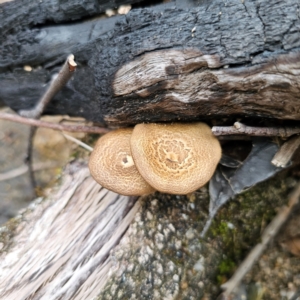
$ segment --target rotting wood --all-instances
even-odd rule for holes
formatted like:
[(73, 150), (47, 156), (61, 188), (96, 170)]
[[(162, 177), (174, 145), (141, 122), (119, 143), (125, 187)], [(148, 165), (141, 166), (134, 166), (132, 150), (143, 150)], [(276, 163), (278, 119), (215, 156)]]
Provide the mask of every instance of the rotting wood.
[[(139, 107), (133, 113), (137, 115), (147, 113), (151, 116), (151, 111), (159, 110), (167, 114), (176, 115), (178, 119), (195, 119), (203, 116), (220, 117), (233, 115), (271, 117), (281, 119), (300, 119), (300, 102), (298, 96), (300, 92), (298, 78), (300, 73), (299, 54), (289, 54), (279, 56), (269, 62), (255, 66), (232, 68), (223, 68), (225, 64), (220, 62), (221, 58), (216, 55), (206, 55), (193, 49), (184, 51), (166, 50), (153, 52), (145, 55), (123, 66), (116, 74), (113, 82), (112, 91), (115, 97), (153, 99), (152, 101), (146, 100), (143, 106)], [(129, 109), (123, 107), (116, 111), (114, 116), (104, 116), (107, 122), (126, 121), (132, 114)], [(154, 96), (158, 99), (153, 100)]]
[[(48, 9), (51, 1), (38, 5), (43, 13), (38, 26), (29, 26), (30, 21), (23, 20), (22, 38), (17, 16), (24, 14), (22, 8), (17, 6), (15, 1), (1, 4), (3, 17), (0, 22), (0, 27), (3, 38), (0, 48), (0, 68), (0, 99), (16, 110), (31, 108), (43, 92), (44, 88), (66, 53), (74, 53), (79, 68), (74, 77), (49, 105), (46, 113), (57, 113), (81, 116), (93, 121), (118, 126), (123, 126), (146, 122), (210, 119), (215, 118), (242, 116), (288, 120), (298, 120), (300, 116), (299, 99), (299, 33), (297, 28), (298, 14), (298, 2), (294, 0), (285, 1), (280, 3), (276, 1), (237, 1), (229, 3), (219, 0), (201, 2), (181, 1), (140, 10), (134, 9), (124, 16), (117, 16), (106, 19), (92, 19), (82, 23), (69, 22), (67, 27), (63, 21), (70, 21), (73, 12), (75, 19), (79, 20), (88, 13), (92, 16), (97, 14), (96, 9), (75, 11), (71, 6), (57, 14)], [(52, 26), (45, 23), (47, 18), (55, 20), (59, 24)], [(25, 64), (33, 67), (29, 73), (22, 69)], [(31, 3), (30, 17), (34, 15), (36, 7)], [(7, 14), (15, 7), (15, 15)], [(53, 47), (53, 40), (57, 41), (58, 47)], [(24, 39), (24, 31), (28, 37)], [(13, 25), (15, 31), (10, 31)]]
[(286, 167), (296, 152), (300, 145), (300, 137), (299, 135), (297, 136), (293, 136), (284, 143), (271, 161), (273, 165), (281, 167)]

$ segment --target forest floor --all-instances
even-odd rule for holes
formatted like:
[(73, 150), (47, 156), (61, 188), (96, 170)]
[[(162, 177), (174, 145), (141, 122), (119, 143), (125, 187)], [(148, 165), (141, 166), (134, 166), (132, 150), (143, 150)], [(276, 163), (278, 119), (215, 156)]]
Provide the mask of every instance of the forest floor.
[[(30, 126), (8, 121), (0, 120), (0, 194), (1, 198), (0, 207), (0, 224), (2, 224), (12, 217), (16, 215), (20, 209), (27, 207), (34, 195), (30, 182), (29, 174), (26, 170), (25, 159), (28, 141), (29, 131)], [(37, 186), (35, 192), (37, 196), (44, 196), (58, 179), (64, 166), (76, 157), (87, 156), (88, 152), (79, 147), (75, 144), (67, 140), (62, 133), (54, 130), (43, 128), (39, 128), (36, 133), (34, 141), (33, 164), (38, 169), (34, 172)], [(59, 122), (65, 119), (69, 120), (67, 116), (49, 116), (41, 118), (46, 121)], [(76, 133), (69, 135), (82, 139), (86, 136), (82, 133)], [(9, 108), (2, 108), (1, 111), (6, 112), (12, 112)], [(73, 119), (74, 123), (77, 120)]]
[[(263, 230), (276, 214), (287, 202), (289, 194), (296, 185), (300, 178), (299, 165), (289, 170), (285, 170), (272, 179), (260, 184), (232, 200), (221, 209), (214, 221), (206, 238), (207, 242), (213, 241), (212, 247), (217, 247), (222, 250), (223, 257), (218, 266), (213, 272), (214, 279), (203, 299), (214, 299), (220, 292), (219, 286), (228, 280), (251, 249), (259, 242)], [(268, 247), (261, 258), (247, 275), (241, 288), (240, 299), (266, 299), (292, 299), (300, 288), (300, 257), (300, 235), (299, 208), (290, 220)], [(33, 192), (31, 188), (28, 173), (23, 171), (22, 175), (16, 177), (17, 171), (22, 172), (28, 139), (29, 127), (25, 125), (0, 120), (0, 223), (2, 224), (17, 214), (20, 209), (27, 207), (33, 197)], [(69, 162), (78, 157), (87, 159), (88, 152), (69, 141), (59, 132), (48, 129), (38, 129), (34, 144), (34, 164), (40, 168), (35, 174), (38, 188), (36, 190), (37, 196), (43, 196), (48, 194), (54, 184), (61, 175), (62, 168)], [(184, 201), (202, 206), (204, 215), (208, 214), (208, 192), (206, 187), (186, 197)], [(87, 143), (92, 143), (94, 137), (77, 133), (76, 138), (84, 138)], [(7, 172), (14, 170), (15, 174), (11, 173), (11, 178), (5, 180), (4, 175), (9, 176)], [(51, 117), (51, 119), (57, 121), (63, 117)], [(160, 194), (156, 193), (155, 198), (160, 200)], [(1, 109), (5, 111), (10, 111), (6, 108)], [(242, 293), (248, 296), (243, 298)], [(177, 196), (171, 196), (174, 200)], [(162, 198), (167, 196), (161, 194)]]

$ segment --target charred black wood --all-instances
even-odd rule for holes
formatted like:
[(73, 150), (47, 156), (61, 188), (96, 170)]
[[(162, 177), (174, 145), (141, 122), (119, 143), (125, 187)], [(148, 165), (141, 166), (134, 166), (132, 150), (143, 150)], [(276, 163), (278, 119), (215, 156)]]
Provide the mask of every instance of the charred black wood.
[[(0, 99), (17, 111), (33, 107), (68, 52), (73, 53), (79, 65), (75, 76), (48, 106), (46, 113), (82, 116), (95, 122), (105, 122), (110, 125), (123, 126), (143, 122), (166, 121), (190, 121), (224, 117), (241, 116), (287, 120), (300, 120), (299, 76), (300, 70), (299, 57), (300, 37), (298, 31), (297, 0), (290, 0), (279, 3), (275, 1), (236, 1), (228, 3), (219, 0), (209, 1), (184, 1), (190, 4), (185, 6), (173, 2), (144, 9), (134, 9), (126, 15), (86, 20), (87, 16), (97, 16), (102, 9), (81, 12), (81, 7), (73, 16), (68, 13), (75, 10), (74, 6), (63, 12), (49, 9), (51, 1), (25, 9), (12, 2), (1, 4), (2, 13), (0, 25), (2, 39), (0, 49)], [(26, 12), (43, 10), (47, 11), (46, 17), (26, 19)], [(31, 72), (26, 72), (23, 65), (29, 65), (33, 68)], [(49, 26), (49, 19), (58, 24)], [(9, 13), (17, 17), (9, 17)], [(14, 4), (15, 12), (11, 11)]]

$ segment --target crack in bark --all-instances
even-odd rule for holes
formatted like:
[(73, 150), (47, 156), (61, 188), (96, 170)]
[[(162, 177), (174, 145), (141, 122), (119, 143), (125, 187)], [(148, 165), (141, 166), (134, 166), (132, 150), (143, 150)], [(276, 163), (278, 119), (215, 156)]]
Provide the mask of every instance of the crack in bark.
[(263, 30), (263, 34), (264, 46), (266, 42), (265, 24), (262, 17), (259, 12), (260, 8), (260, 4), (257, 3), (256, 6), (256, 14), (262, 25)]

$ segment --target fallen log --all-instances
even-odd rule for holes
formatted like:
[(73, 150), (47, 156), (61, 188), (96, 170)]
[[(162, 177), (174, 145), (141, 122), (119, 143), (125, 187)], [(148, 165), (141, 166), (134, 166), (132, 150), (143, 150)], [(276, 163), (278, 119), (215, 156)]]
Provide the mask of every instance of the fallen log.
[[(46, 113), (67, 114), (84, 117), (92, 121), (116, 126), (158, 121), (193, 120), (241, 116), (287, 120), (299, 120), (299, 43), (297, 1), (291, 0), (280, 3), (276, 1), (235, 1), (228, 3), (218, 0), (199, 3), (189, 1), (165, 4), (143, 9), (134, 9), (126, 15), (77, 22), (87, 15), (96, 16), (101, 10), (75, 11), (74, 7), (59, 13), (50, 10), (51, 2), (43, 2), (38, 7), (31, 4), (30, 15), (36, 16), (41, 9), (47, 11), (47, 16), (36, 20), (32, 16), (27, 22), (20, 18), (27, 10), (26, 5), (18, 6), (14, 0), (1, 5), (0, 82), (0, 99), (17, 111), (31, 108), (42, 94), (52, 75), (57, 71), (57, 67), (69, 53), (73, 53), (79, 66), (74, 77), (49, 105)], [(28, 72), (23, 69), (23, 65), (29, 65), (32, 71)], [(51, 19), (58, 23), (52, 26), (46, 22)]]
[(37, 199), (22, 215), (11, 221), (15, 228), (9, 232), (10, 240), (1, 239), (1, 257), (0, 294), (2, 299), (90, 299), (98, 293), (105, 284), (107, 274), (112, 266), (112, 262), (109, 255), (110, 250), (118, 243), (133, 219), (140, 205), (136, 198), (121, 196), (102, 188), (90, 177), (88, 169), (81, 163), (74, 163), (67, 168), (62, 186), (47, 199)]
[[(146, 199), (118, 195), (103, 188), (92, 179), (85, 164), (74, 162), (66, 168), (61, 185), (46, 198), (35, 200), (27, 210), (1, 228), (0, 296), (2, 300), (41, 299), (93, 299), (97, 296), (101, 299), (124, 299), (126, 293), (131, 293), (130, 299), (145, 299), (152, 294), (153, 299), (174, 298), (180, 293), (180, 282), (188, 280), (185, 268), (191, 268), (199, 261), (189, 285), (197, 285), (203, 275), (204, 269), (204, 258), (199, 251), (206, 249), (205, 243), (201, 243), (196, 233), (199, 224), (193, 222), (199, 217), (197, 211), (201, 202), (189, 203), (182, 196), (173, 201), (166, 195), (158, 200), (156, 196)], [(216, 265), (221, 254), (212, 249), (208, 261), (213, 260)], [(203, 280), (211, 285), (209, 281), (216, 271), (212, 268)], [(196, 291), (193, 287), (191, 295), (203, 295), (204, 289), (200, 286)], [(190, 247), (189, 253), (184, 253), (184, 243)], [(137, 282), (131, 281), (139, 274)], [(134, 224), (128, 229), (129, 225), (134, 219)], [(117, 284), (120, 278), (124, 284)], [(140, 295), (136, 293), (141, 289)]]

